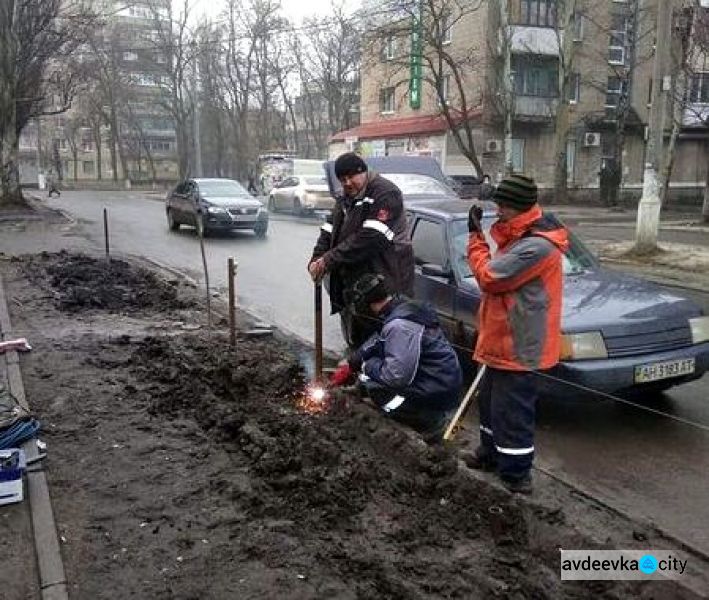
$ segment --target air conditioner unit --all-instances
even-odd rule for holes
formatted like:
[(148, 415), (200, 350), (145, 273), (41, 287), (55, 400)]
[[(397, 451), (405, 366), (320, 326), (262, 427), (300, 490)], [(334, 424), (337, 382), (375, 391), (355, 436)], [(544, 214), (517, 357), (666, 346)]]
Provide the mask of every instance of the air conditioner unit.
[(596, 132), (587, 132), (584, 136), (584, 146), (589, 147), (596, 146), (600, 146), (601, 140), (601, 134)]
[(490, 139), (486, 141), (486, 152), (493, 153), (502, 151), (502, 140)]

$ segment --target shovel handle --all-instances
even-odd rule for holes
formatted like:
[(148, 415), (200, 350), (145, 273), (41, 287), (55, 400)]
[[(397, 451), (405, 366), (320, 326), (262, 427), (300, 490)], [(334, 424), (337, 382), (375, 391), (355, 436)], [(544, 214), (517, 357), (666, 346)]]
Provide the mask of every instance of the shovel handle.
[(443, 440), (446, 441), (450, 439), (456, 426), (467, 408), (482, 380), (487, 370), (487, 365), (481, 365), (475, 377), (464, 398), (460, 404), (454, 416), (448, 426), (443, 436)]

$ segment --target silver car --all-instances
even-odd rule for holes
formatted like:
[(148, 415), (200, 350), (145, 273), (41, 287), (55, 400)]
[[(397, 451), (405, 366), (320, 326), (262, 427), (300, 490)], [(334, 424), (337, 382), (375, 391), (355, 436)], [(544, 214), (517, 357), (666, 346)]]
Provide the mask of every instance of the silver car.
[(305, 176), (290, 176), (275, 186), (269, 193), (268, 207), (272, 212), (287, 211), (299, 215), (308, 214), (318, 210), (331, 210), (334, 205), (334, 200), (330, 193), (325, 176), (307, 175)]

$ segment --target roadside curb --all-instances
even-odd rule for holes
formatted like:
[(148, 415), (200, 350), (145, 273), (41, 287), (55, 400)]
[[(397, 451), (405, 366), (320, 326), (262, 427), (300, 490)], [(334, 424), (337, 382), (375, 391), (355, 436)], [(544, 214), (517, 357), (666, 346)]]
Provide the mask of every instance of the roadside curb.
[(60, 208), (56, 207), (52, 207), (44, 203), (44, 201), (39, 196), (28, 194), (26, 197), (26, 199), (30, 205), (37, 204), (37, 203), (48, 209), (57, 212), (67, 221), (67, 225), (75, 225), (79, 222), (75, 218), (64, 210)]
[[(46, 475), (43, 468), (27, 471), (28, 495), (41, 593), (42, 600), (68, 600), (67, 584)], [(15, 351), (6, 353), (9, 389), (23, 407), (29, 411), (23, 384), (18, 353)], [(12, 337), (12, 330), (2, 277), (0, 277), (0, 338), (5, 339)], [(29, 456), (35, 455), (38, 449), (33, 439), (23, 445)]]

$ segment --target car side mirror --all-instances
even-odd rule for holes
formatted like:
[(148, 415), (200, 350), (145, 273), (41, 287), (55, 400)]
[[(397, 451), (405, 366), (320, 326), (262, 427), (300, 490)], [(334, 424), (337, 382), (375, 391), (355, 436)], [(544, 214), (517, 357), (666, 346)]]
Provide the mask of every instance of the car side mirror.
[(422, 274), (427, 276), (438, 277), (442, 278), (451, 279), (453, 275), (451, 268), (445, 268), (440, 265), (430, 263), (426, 263), (422, 265)]

